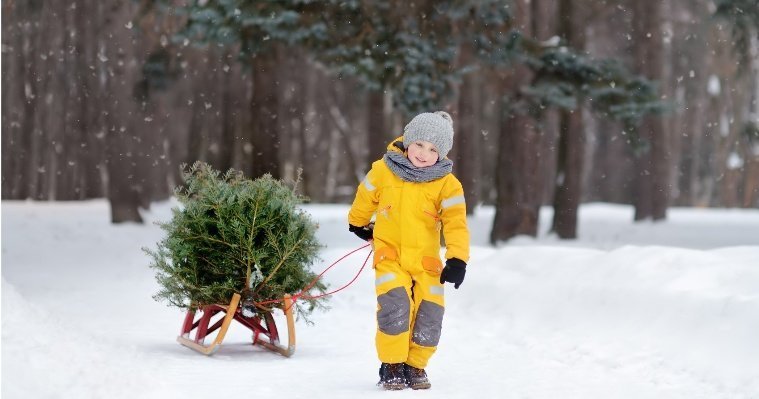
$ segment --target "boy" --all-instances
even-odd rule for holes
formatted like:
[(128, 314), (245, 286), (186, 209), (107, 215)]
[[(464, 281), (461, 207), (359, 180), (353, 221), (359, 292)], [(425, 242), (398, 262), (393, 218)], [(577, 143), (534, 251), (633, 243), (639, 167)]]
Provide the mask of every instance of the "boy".
[[(436, 349), (441, 333), (444, 308), (444, 282), (451, 282), (457, 290), (464, 280), (466, 263), (469, 257), (469, 235), (466, 219), (466, 210), (462, 185), (452, 173), (452, 161), (445, 157), (453, 145), (453, 124), (449, 113), (439, 112), (418, 114), (404, 129), (404, 135), (390, 144), (383, 159), (376, 161), (357, 190), (356, 197), (348, 215), (350, 231), (366, 241), (373, 240), (374, 253), (375, 285), (378, 305), (376, 343), (377, 352), (381, 363), (379, 385), (388, 390), (399, 390), (408, 386), (414, 389), (429, 389), (431, 385), (424, 369)], [(441, 228), (446, 242), (446, 263), (444, 268), (439, 256)]]

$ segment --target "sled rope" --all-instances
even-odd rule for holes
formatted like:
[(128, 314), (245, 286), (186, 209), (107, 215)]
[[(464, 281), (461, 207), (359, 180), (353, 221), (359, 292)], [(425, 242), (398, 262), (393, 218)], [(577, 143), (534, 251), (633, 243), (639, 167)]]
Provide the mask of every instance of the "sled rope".
[[(304, 295), (306, 292), (311, 289), (322, 276), (333, 267), (340, 262), (351, 255), (365, 248), (369, 247), (372, 243), (368, 243), (347, 253), (334, 262), (318, 275), (303, 289), (299, 293), (295, 294), (291, 297), (292, 303), (288, 309), (282, 309), (286, 311), (295, 304), (299, 298), (311, 300), (334, 294), (345, 289), (355, 282), (365, 267), (373, 251), (371, 250), (364, 261), (361, 267), (351, 281), (339, 288), (329, 292), (313, 296)], [(283, 302), (283, 299), (275, 299), (254, 303), (257, 307), (262, 305)]]

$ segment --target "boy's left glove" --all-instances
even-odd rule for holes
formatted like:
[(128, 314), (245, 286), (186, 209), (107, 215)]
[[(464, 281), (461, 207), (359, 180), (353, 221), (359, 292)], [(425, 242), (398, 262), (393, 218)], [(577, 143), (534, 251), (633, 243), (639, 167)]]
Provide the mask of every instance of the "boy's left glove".
[(466, 271), (466, 263), (458, 258), (451, 258), (446, 261), (446, 265), (443, 270), (440, 276), (440, 283), (450, 282), (454, 284), (454, 288), (457, 290), (462, 283), (464, 279)]
[(370, 223), (369, 225), (361, 227), (349, 224), (349, 231), (355, 234), (363, 240), (368, 241), (373, 239), (373, 233), (374, 223)]

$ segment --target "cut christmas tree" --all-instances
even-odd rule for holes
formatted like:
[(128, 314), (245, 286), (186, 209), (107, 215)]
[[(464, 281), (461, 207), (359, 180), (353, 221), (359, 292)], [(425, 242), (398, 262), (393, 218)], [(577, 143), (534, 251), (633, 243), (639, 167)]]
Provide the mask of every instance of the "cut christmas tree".
[(246, 317), (263, 316), (287, 294), (293, 295), (310, 285), (308, 298), (300, 299), (295, 313), (304, 318), (320, 305), (323, 298), (308, 299), (325, 291), (325, 285), (318, 281), (312, 285), (316, 275), (309, 269), (316, 259), (320, 246), (315, 237), (316, 223), (303, 211), (297, 207), (303, 200), (290, 187), (268, 175), (253, 180), (247, 179), (238, 171), (231, 170), (222, 174), (203, 162), (197, 162), (184, 172), (185, 186), (175, 191), (181, 206), (173, 209), (173, 216), (170, 221), (159, 224), (166, 234), (155, 250), (144, 249), (152, 258), (151, 267), (156, 270), (156, 277), (161, 287), (154, 299), (191, 311), (207, 305), (228, 303), (235, 293), (241, 294), (243, 313)]

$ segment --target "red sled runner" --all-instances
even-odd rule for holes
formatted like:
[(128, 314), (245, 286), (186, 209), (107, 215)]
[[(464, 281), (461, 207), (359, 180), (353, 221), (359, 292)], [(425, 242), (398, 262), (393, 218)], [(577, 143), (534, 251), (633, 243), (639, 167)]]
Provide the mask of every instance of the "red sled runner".
[[(279, 340), (279, 333), (273, 317), (270, 312), (250, 317), (244, 315), (240, 306), (239, 306), (241, 295), (236, 292), (228, 305), (215, 304), (203, 306), (197, 311), (201, 315), (196, 319), (196, 310), (189, 310), (186, 315), (180, 335), (176, 340), (181, 344), (206, 355), (211, 355), (218, 350), (233, 320), (237, 320), (241, 324), (253, 331), (253, 345), (258, 345), (287, 357), (293, 355), (295, 348), (295, 339), (294, 320), (292, 307), (293, 303), (290, 295), (285, 295), (282, 308), (286, 317), (288, 332), (288, 346), (281, 346)], [(218, 329), (216, 336), (210, 344), (204, 344), (205, 339)], [(211, 325), (211, 320), (218, 314), (224, 314), (224, 317), (217, 320)], [(195, 331), (194, 339), (190, 337), (193, 330)]]

